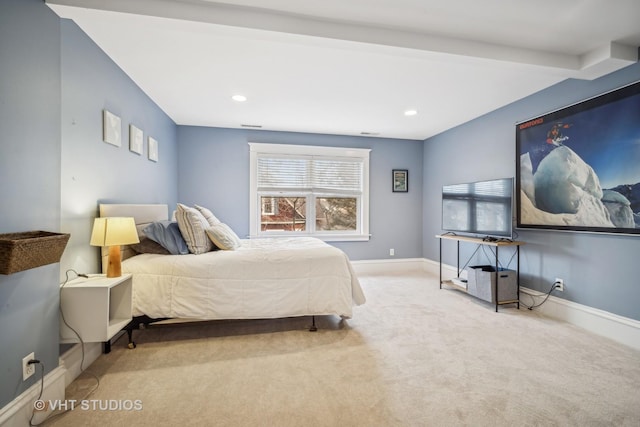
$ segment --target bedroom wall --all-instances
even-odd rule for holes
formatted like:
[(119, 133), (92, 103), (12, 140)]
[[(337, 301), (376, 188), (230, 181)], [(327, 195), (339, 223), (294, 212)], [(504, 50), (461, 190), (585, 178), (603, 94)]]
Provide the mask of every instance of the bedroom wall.
[[(0, 130), (0, 219), (0, 234), (35, 230), (60, 231), (60, 37), (58, 17), (40, 0), (3, 0), (0, 6)], [(40, 379), (40, 367), (36, 369), (37, 374), (23, 383), (21, 359), (32, 351), (45, 364), (45, 375), (58, 366), (58, 290), (59, 264), (55, 263), (9, 275), (0, 275), (0, 409)]]
[[(372, 236), (369, 242), (331, 242), (341, 249), (353, 260), (382, 259), (390, 258), (388, 249), (395, 248), (395, 258), (421, 258), (422, 247), (422, 142), (408, 140), (264, 131), (178, 126), (179, 147), (178, 186), (179, 201), (190, 205), (196, 203), (208, 207), (224, 222), (228, 223), (241, 238), (249, 234), (249, 142), (365, 148), (372, 148), (370, 160), (370, 232)], [(392, 169), (409, 169), (409, 191), (405, 193), (393, 193), (391, 187)]]
[[(447, 184), (510, 176), (515, 176), (515, 123), (549, 112), (634, 82), (640, 80), (640, 64), (635, 64), (617, 72), (592, 81), (568, 80), (446, 132), (426, 140), (424, 144), (424, 257), (438, 261), (438, 240), (434, 236), (441, 233), (441, 190), (443, 184)], [(564, 279), (565, 291), (553, 295), (640, 321), (638, 275), (634, 260), (640, 249), (640, 237), (546, 231), (517, 230), (517, 239), (527, 242), (521, 251), (521, 278), (524, 286), (547, 293), (556, 277)], [(444, 263), (456, 265), (455, 243), (444, 244)], [(467, 245), (461, 258), (464, 263), (475, 247)], [(506, 264), (511, 254), (505, 251), (501, 263)], [(474, 263), (485, 263), (487, 258), (480, 256)]]
[[(73, 21), (65, 19), (61, 21), (62, 110), (61, 229), (72, 234), (61, 263), (62, 273), (71, 268), (79, 272), (100, 272), (99, 249), (89, 245), (90, 234), (98, 203), (164, 203), (175, 204), (177, 200), (177, 158), (176, 125)], [(102, 109), (107, 109), (121, 118), (122, 130), (122, 145), (118, 147), (103, 142), (102, 127)], [(144, 148), (142, 156), (129, 151), (129, 126), (130, 122), (144, 131)], [(147, 136), (155, 138), (159, 144), (159, 159), (157, 163), (148, 160)]]

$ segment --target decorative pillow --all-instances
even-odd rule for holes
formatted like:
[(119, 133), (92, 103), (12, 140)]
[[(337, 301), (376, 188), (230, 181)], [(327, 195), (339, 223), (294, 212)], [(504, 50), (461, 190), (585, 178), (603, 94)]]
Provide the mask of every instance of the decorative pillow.
[(143, 234), (150, 239), (165, 248), (170, 254), (179, 255), (188, 254), (189, 250), (184, 238), (180, 230), (177, 222), (167, 221), (159, 221), (150, 224), (143, 229)]
[(196, 204), (194, 206), (204, 217), (209, 225), (212, 226), (221, 223), (221, 221), (208, 209), (204, 207), (200, 206)]
[(197, 209), (178, 203), (176, 213), (177, 222), (181, 233), (188, 247), (189, 251), (194, 254), (201, 254), (213, 250), (213, 243), (207, 236), (205, 229), (209, 226), (207, 221), (201, 213)]
[(167, 255), (171, 254), (169, 250), (153, 240), (145, 236), (142, 236), (139, 243), (130, 245), (132, 250), (139, 254), (152, 254)]
[(206, 233), (216, 247), (222, 250), (236, 250), (241, 244), (240, 240), (234, 231), (227, 225), (221, 222), (217, 224), (207, 228)]

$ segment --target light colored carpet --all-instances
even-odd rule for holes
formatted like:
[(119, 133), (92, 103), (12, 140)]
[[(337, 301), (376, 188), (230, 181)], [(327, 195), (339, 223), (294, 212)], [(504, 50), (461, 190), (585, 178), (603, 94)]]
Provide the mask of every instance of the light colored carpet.
[[(309, 318), (250, 321), (229, 321), (154, 328), (133, 333), (139, 347), (128, 351), (124, 337), (88, 369), (100, 377), (100, 387), (88, 398), (103, 401), (141, 400), (143, 409), (139, 411), (82, 410), (78, 408), (47, 423), (52, 426), (107, 425), (160, 426), (195, 425), (240, 426), (640, 426), (640, 352), (522, 308), (503, 306), (497, 314), (490, 305), (453, 290), (439, 290), (437, 277), (421, 271), (360, 277), (368, 302), (355, 310), (353, 319), (341, 322), (337, 317), (318, 318), (319, 332), (308, 333)], [(80, 399), (96, 381), (84, 373), (67, 390), (67, 399)]]

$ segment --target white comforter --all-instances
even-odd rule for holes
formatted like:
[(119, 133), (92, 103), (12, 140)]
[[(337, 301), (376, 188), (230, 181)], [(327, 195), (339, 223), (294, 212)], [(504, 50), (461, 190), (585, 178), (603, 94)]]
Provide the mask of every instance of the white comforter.
[(198, 255), (138, 255), (123, 261), (122, 268), (124, 272), (133, 274), (133, 316), (146, 315), (152, 318), (233, 319), (279, 318), (296, 316), (333, 314), (345, 317), (352, 317), (352, 306), (364, 304), (365, 297), (347, 256), (342, 251), (315, 238), (244, 239), (240, 248), (234, 251), (216, 251)]

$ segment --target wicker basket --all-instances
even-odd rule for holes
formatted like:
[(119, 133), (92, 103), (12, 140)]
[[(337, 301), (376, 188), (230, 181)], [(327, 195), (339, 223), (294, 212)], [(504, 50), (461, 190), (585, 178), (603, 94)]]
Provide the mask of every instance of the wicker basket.
[(30, 231), (26, 232), (0, 234), (0, 274), (6, 275), (48, 264), (59, 262), (59, 261), (69, 239), (70, 235), (43, 231)]

